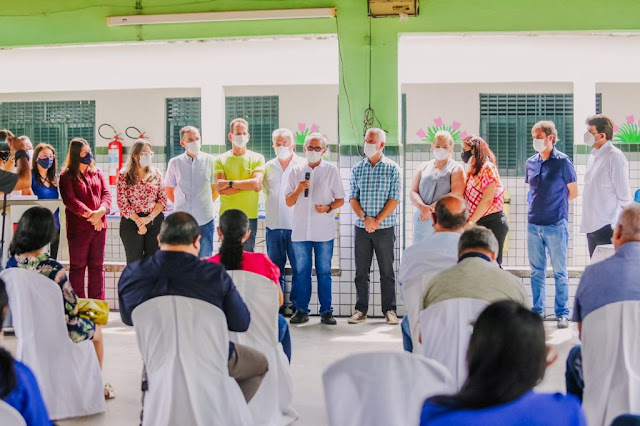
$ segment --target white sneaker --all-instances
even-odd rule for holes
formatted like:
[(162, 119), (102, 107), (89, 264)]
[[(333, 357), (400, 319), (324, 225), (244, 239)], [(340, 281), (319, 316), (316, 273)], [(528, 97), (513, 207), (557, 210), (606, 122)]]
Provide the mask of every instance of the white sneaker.
[(400, 323), (395, 312), (391, 310), (390, 310), (385, 313), (386, 324), (391, 325), (397, 325)]
[(566, 317), (562, 317), (558, 319), (557, 324), (557, 328), (561, 329), (568, 328), (568, 318)]
[(367, 317), (367, 315), (358, 310), (355, 310), (354, 314), (348, 319), (348, 323), (351, 324), (358, 324), (366, 321)]

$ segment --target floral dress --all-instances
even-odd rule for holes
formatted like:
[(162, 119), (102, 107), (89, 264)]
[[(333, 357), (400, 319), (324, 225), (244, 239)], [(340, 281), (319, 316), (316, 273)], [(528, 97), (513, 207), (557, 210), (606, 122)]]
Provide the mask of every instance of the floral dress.
[(45, 252), (35, 257), (30, 257), (22, 255), (15, 255), (8, 260), (7, 268), (16, 267), (27, 269), (37, 272), (49, 278), (58, 284), (62, 292), (66, 323), (69, 335), (72, 341), (76, 343), (93, 338), (96, 326), (92, 321), (80, 317), (76, 312), (77, 296), (67, 278), (67, 275), (62, 265), (49, 257)]

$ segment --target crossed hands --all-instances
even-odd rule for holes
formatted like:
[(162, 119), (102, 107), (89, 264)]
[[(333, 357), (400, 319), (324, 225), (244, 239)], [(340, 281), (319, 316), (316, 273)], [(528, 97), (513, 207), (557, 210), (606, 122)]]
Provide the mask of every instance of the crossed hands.
[(368, 233), (372, 233), (376, 231), (376, 230), (380, 228), (380, 224), (377, 219), (373, 218), (374, 217), (367, 216), (364, 220), (365, 229)]
[(100, 209), (93, 211), (87, 211), (82, 215), (87, 221), (93, 225), (96, 231), (101, 231), (104, 225), (102, 219), (106, 212), (104, 208), (101, 207)]
[(145, 235), (147, 231), (147, 225), (152, 221), (150, 216), (142, 217), (137, 216), (139, 217), (138, 218), (134, 220), (138, 228), (138, 234), (141, 235)]
[(434, 210), (434, 208), (430, 206), (426, 205), (424, 206), (420, 206), (419, 209), (420, 213), (419, 220), (421, 221), (425, 221), (432, 218)]

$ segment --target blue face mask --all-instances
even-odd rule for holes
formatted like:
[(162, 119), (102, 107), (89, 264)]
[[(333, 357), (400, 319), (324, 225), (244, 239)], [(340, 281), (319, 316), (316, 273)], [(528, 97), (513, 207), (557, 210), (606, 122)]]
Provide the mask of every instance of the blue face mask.
[(38, 158), (37, 162), (42, 168), (47, 169), (47, 170), (53, 166), (54, 160), (55, 159), (51, 158), (47, 157), (48, 158)]
[(92, 153), (88, 153), (85, 157), (81, 157), (80, 159), (80, 163), (88, 165), (92, 163), (93, 161), (93, 155)]

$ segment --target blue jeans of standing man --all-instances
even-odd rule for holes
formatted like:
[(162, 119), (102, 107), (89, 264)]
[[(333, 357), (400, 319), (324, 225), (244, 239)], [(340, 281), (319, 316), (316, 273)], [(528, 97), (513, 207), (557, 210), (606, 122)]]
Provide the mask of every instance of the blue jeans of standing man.
[(565, 218), (552, 225), (540, 225), (528, 224), (528, 253), (531, 270), (531, 282), (533, 298), (533, 310), (541, 315), (545, 314), (547, 249), (550, 257), (555, 280), (555, 313), (557, 318), (568, 317), (569, 313), (568, 300), (569, 294), (567, 269), (568, 231), (568, 222)]
[(298, 277), (297, 270), (295, 266), (295, 256), (293, 249), (291, 238), (292, 231), (288, 229), (272, 229), (266, 228), (266, 244), (268, 256), (280, 270), (280, 285), (284, 296), (285, 293), (285, 267), (288, 256), (292, 270), (292, 282), (290, 296), (291, 305), (295, 307), (295, 289)]
[(251, 232), (249, 237), (245, 242), (244, 247), (244, 251), (253, 252), (254, 252), (254, 249), (257, 231), (257, 219), (249, 219), (249, 229)]
[(315, 256), (315, 266), (318, 285), (318, 297), (320, 304), (320, 315), (334, 311), (331, 305), (332, 291), (331, 286), (332, 282), (331, 275), (331, 262), (333, 254), (333, 240), (323, 242), (316, 242), (308, 241), (292, 243), (295, 259), (296, 268), (298, 273), (298, 281), (296, 285), (297, 294), (295, 301), (295, 308), (300, 311), (309, 313), (309, 303), (311, 296), (312, 281), (311, 277), (312, 273), (312, 251)]
[(200, 245), (199, 258), (212, 256), (213, 246), (213, 238), (215, 227), (214, 220), (212, 220), (205, 224), (198, 227), (198, 230), (201, 237), (200, 241)]

